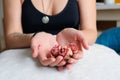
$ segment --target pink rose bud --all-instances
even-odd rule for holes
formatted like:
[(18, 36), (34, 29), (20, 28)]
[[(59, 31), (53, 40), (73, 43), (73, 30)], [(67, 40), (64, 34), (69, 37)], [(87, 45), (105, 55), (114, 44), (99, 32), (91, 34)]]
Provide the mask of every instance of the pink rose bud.
[(66, 47), (62, 47), (59, 52), (59, 55), (63, 56), (64, 57), (65, 57), (68, 51), (68, 48)]
[(51, 54), (55, 57), (57, 57), (59, 54), (59, 50), (60, 46), (58, 45), (59, 46), (55, 45), (51, 50)]
[(78, 49), (77, 45), (74, 43), (70, 43), (69, 45), (72, 50), (73, 51), (77, 51)]

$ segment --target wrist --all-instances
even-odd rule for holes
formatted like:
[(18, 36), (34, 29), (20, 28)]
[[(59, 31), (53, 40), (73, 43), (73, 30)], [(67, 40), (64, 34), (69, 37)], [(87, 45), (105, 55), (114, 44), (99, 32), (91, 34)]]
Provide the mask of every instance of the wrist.
[(32, 34), (31, 39), (35, 36), (38, 32), (36, 32)]

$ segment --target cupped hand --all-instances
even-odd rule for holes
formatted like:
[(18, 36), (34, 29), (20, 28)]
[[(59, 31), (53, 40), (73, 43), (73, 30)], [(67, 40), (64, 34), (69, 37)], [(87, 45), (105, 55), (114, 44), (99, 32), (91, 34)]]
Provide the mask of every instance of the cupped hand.
[[(78, 48), (77, 51), (73, 51), (73, 55), (68, 61), (68, 62), (65, 67), (66, 69), (70, 69), (71, 65), (72, 64), (77, 62), (77, 60), (81, 58), (82, 56), (83, 58), (83, 48), (86, 49), (88, 49), (88, 43), (84, 36), (84, 34), (79, 30), (77, 30), (73, 28), (66, 28), (62, 30), (62, 31), (57, 34), (56, 39), (59, 45), (64, 46), (68, 45), (72, 43), (74, 44), (74, 46)], [(60, 66), (59, 65), (58, 70), (62, 70), (63, 68), (63, 66)]]
[(53, 46), (58, 45), (58, 44), (55, 37), (52, 35), (48, 33), (44, 32), (40, 32), (38, 33), (31, 39), (31, 43), (32, 55), (34, 58), (38, 57), (40, 62), (43, 66), (52, 66), (52, 67), (57, 65), (63, 58), (62, 56), (58, 56), (57, 58), (52, 57), (51, 52), (51, 48), (52, 50)]

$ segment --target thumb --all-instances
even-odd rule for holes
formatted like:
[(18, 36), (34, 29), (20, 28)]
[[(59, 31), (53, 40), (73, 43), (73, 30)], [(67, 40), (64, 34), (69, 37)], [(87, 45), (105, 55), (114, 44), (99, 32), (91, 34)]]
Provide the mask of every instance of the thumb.
[(89, 46), (87, 41), (83, 35), (84, 34), (80, 33), (82, 34), (78, 33), (78, 40), (81, 44), (82, 43), (83, 48), (87, 50), (89, 49)]
[(88, 42), (84, 39), (82, 42), (82, 44), (84, 48), (84, 49), (88, 50), (89, 48)]
[(39, 46), (35, 45), (37, 46), (32, 46), (32, 57), (35, 58), (39, 55), (38, 54)]

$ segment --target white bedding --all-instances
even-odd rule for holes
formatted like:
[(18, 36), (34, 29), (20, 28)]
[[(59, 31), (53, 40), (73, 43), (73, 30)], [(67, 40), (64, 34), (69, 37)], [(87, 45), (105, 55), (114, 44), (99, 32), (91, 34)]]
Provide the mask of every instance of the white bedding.
[(101, 45), (95, 44), (91, 46), (90, 45), (90, 50), (86, 51), (84, 51), (84, 57), (76, 64), (74, 64), (71, 70), (65, 70), (61, 72), (59, 72), (54, 68), (43, 67), (39, 64), (37, 60), (33, 59), (32, 60), (31, 54), (31, 50), (29, 49), (19, 49), (9, 50), (5, 51), (0, 54), (0, 80), (120, 80), (120, 56), (115, 52), (113, 50)]

